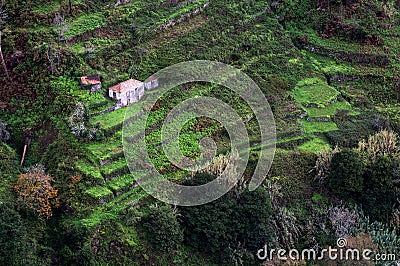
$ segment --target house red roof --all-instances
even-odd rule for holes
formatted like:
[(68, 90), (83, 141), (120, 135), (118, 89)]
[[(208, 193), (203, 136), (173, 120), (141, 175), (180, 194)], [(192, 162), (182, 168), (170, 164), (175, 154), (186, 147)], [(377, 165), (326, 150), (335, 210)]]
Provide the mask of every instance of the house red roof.
[(133, 79), (129, 79), (129, 80), (122, 82), (116, 85), (109, 88), (109, 90), (111, 90), (120, 93), (136, 88), (142, 85), (143, 83), (143, 82)]
[(157, 79), (156, 77), (152, 76), (151, 75), (148, 79), (148, 81), (153, 81)]
[(100, 74), (94, 74), (92, 75), (84, 76), (80, 78), (81, 84), (84, 85), (95, 85), (101, 83), (100, 78)]

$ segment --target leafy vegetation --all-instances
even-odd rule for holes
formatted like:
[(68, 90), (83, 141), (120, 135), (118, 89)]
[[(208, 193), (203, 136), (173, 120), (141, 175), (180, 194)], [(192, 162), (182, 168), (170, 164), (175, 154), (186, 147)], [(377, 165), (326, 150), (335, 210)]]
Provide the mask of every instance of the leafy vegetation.
[(28, 173), (20, 175), (15, 186), (14, 187), (18, 195), (18, 201), (25, 205), (30, 209), (36, 212), (42, 217), (48, 218), (52, 216), (52, 208), (58, 207), (58, 203), (57, 192), (51, 185), (52, 178), (44, 172), (44, 167), (40, 165), (37, 165), (29, 169)]
[[(182, 207), (183, 223), (185, 230), (185, 239), (186, 243), (196, 248), (203, 248), (207, 252), (211, 253), (217, 262), (234, 263), (239, 260), (247, 261), (251, 261), (251, 252), (255, 251), (265, 243), (273, 240), (274, 234), (271, 218), (271, 207), (270, 200), (267, 193), (264, 189), (260, 188), (253, 192), (233, 193), (226, 194), (217, 200), (201, 206), (189, 207)], [(203, 184), (210, 180), (214, 179), (214, 176), (207, 174), (199, 174), (186, 183), (189, 185)], [(248, 220), (246, 217), (252, 217)], [(239, 197), (241, 201), (237, 201)]]
[[(352, 247), (369, 248), (375, 252), (394, 252), (400, 259), (399, 240), (400, 229), (399, 146), (397, 137), (400, 132), (399, 55), (399, 1), (316, 1), (312, 0), (254, 1), (223, 0), (207, 1), (113, 1), (109, 0), (29, 1), (12, 1), (0, 3), (0, 46), (1, 50), (0, 97), (0, 265), (238, 265), (281, 264), (279, 260), (264, 262), (257, 259), (256, 252), (268, 242), (270, 248), (286, 248), (335, 247), (336, 238), (345, 237)], [(271, 143), (262, 143), (258, 122), (246, 101), (223, 86), (201, 82), (183, 84), (162, 95), (152, 108), (140, 102), (132, 105), (127, 117), (125, 108), (110, 111), (116, 102), (109, 98), (107, 88), (129, 78), (144, 80), (159, 70), (176, 63), (192, 60), (220, 61), (240, 69), (252, 78), (267, 98), (275, 117), (278, 148), (266, 181), (255, 192), (246, 190), (261, 154)], [(250, 159), (244, 174), (237, 186), (221, 198), (208, 204), (189, 208), (167, 206), (150, 197), (136, 182), (149, 173), (139, 160), (146, 148), (152, 163), (165, 177), (177, 183), (192, 185), (208, 182), (225, 169), (230, 155), (237, 156), (231, 149), (228, 133), (218, 121), (202, 117), (190, 120), (168, 141), (162, 141), (162, 124), (173, 108), (187, 99), (203, 96), (219, 98), (233, 108), (244, 122), (249, 135)], [(173, 140), (185, 156), (198, 160), (202, 151), (199, 140), (205, 137), (213, 138), (217, 147), (216, 157), (204, 170), (186, 171), (169, 161), (163, 149)], [(102, 90), (96, 92), (82, 89), (78, 82), (79, 76), (101, 73)], [(122, 144), (122, 126), (125, 119), (131, 120), (124, 135), (130, 141), (145, 140), (146, 147), (133, 146), (128, 152), (133, 166), (128, 168)], [(47, 171), (28, 172), (29, 167), (42, 164)], [(341, 265), (362, 265), (363, 261), (336, 261)], [(333, 263), (326, 261), (288, 262), (315, 265)], [(147, 122), (145, 131), (136, 125)], [(158, 91), (145, 91), (145, 97)]]

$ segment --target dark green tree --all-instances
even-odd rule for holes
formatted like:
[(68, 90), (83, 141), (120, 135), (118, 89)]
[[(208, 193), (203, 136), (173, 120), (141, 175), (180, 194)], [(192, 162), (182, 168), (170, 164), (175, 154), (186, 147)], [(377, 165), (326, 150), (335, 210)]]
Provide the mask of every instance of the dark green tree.
[(18, 163), (16, 159), (16, 154), (14, 150), (10, 147), (4, 143), (0, 142), (0, 175), (3, 183), (7, 180), (16, 180), (19, 174)]
[(365, 164), (363, 159), (359, 152), (352, 150), (348, 149), (344, 149), (336, 154), (332, 157), (330, 168), (330, 174), (328, 178), (328, 185), (331, 190), (338, 196), (342, 197), (353, 196), (362, 192), (363, 188), (363, 173), (365, 168)]
[(49, 243), (52, 243), (52, 247), (55, 252), (55, 256), (59, 261), (59, 265), (92, 265), (96, 264), (94, 260), (93, 250), (91, 250), (89, 241), (88, 240), (88, 230), (84, 227), (79, 227), (73, 224), (69, 221), (51, 220), (49, 226), (49, 230), (47, 235)]
[(142, 218), (142, 225), (147, 239), (152, 245), (155, 249), (160, 251), (167, 252), (171, 252), (177, 249), (178, 246), (182, 243), (183, 239), (183, 232), (177, 219), (177, 215), (175, 211), (168, 205), (163, 205), (159, 206), (151, 206), (148, 213)]
[(26, 241), (26, 230), (22, 222), (20, 214), (15, 210), (14, 204), (7, 202), (0, 202), (0, 265), (23, 265), (26, 261), (27, 256)]
[[(185, 228), (185, 240), (187, 244), (212, 255), (217, 262), (230, 263), (238, 262), (238, 260), (247, 262), (251, 261), (251, 255), (264, 246), (264, 244), (272, 241), (274, 234), (270, 219), (272, 215), (270, 199), (267, 191), (263, 187), (251, 192), (247, 191), (239, 192), (234, 190), (214, 201), (204, 205), (191, 207), (181, 207), (182, 223)], [(216, 177), (208, 174), (197, 174), (193, 179), (186, 182), (186, 185), (194, 185), (203, 184), (208, 182)]]
[(364, 175), (364, 192), (362, 196), (362, 203), (366, 212), (370, 217), (371, 219), (383, 222), (389, 222), (392, 213), (393, 205), (396, 204), (396, 193), (394, 187), (394, 171), (395, 167), (393, 159), (392, 159), (387, 156), (378, 156), (368, 169), (366, 171)]
[(76, 167), (76, 162), (79, 160), (84, 160), (86, 156), (76, 139), (69, 135), (59, 136), (59, 139), (48, 146), (41, 161), (42, 164), (46, 165), (47, 171), (48, 174), (55, 178), (53, 184), (58, 191), (58, 195), (60, 200), (60, 210), (69, 213), (74, 211), (74, 208), (79, 205), (75, 203), (83, 204), (86, 202), (82, 199), (76, 198), (82, 195), (79, 192), (75, 195), (70, 194), (70, 190), (69, 185), (71, 178), (80, 174), (78, 169)]

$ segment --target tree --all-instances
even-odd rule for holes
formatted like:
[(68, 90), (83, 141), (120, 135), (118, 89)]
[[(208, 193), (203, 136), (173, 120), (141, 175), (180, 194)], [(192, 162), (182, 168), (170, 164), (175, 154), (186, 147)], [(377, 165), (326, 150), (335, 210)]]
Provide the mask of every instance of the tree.
[(353, 150), (347, 149), (343, 149), (343, 150), (335, 154), (332, 158), (330, 166), (330, 174), (328, 178), (328, 186), (336, 195), (344, 197), (349, 196), (354, 196), (354, 193), (361, 193), (363, 189), (363, 174), (365, 167), (363, 159), (359, 152)]
[[(80, 190), (78, 183), (79, 178), (72, 179), (71, 177), (80, 175), (79, 171), (76, 167), (76, 162), (79, 160), (86, 160), (87, 156), (83, 151), (81, 146), (75, 138), (69, 134), (66, 133), (67, 131), (66, 125), (62, 125), (65, 126), (64, 135), (60, 134), (57, 140), (48, 146), (43, 156), (42, 157), (41, 164), (46, 165), (47, 169), (47, 174), (54, 177), (52, 185), (57, 190), (57, 194), (60, 203), (59, 210), (65, 213), (71, 213), (83, 204), (88, 204), (84, 199), (84, 193), (73, 193)], [(76, 185), (71, 189), (71, 183)], [(64, 130), (61, 127), (60, 130)]]
[[(210, 253), (216, 261), (221, 262), (240, 263), (244, 261), (250, 262), (256, 251), (261, 248), (267, 243), (271, 243), (276, 236), (273, 229), (271, 203), (268, 193), (264, 188), (259, 188), (251, 192), (243, 190), (240, 194), (233, 192), (228, 193), (214, 201), (200, 206), (184, 207), (180, 207), (182, 218), (182, 223), (185, 228), (185, 240), (189, 245), (202, 250), (206, 253)], [(186, 181), (184, 185), (196, 185), (203, 184), (215, 179), (215, 176), (208, 174), (202, 173), (196, 175), (193, 179)]]
[(152, 244), (155, 249), (166, 252), (171, 252), (177, 249), (177, 248), (183, 241), (183, 232), (177, 219), (177, 213), (168, 205), (163, 205), (159, 206), (155, 205), (150, 208), (149, 213), (142, 218), (142, 226), (146, 234), (148, 241)]
[(3, 189), (0, 190), (0, 203), (5, 199), (9, 200), (15, 196), (10, 189), (15, 183), (18, 177), (19, 169), (16, 152), (10, 147), (6, 144), (0, 141), (0, 185)]
[(26, 253), (27, 251), (25, 246), (26, 244), (26, 230), (22, 223), (21, 217), (19, 213), (15, 210), (14, 205), (10, 202), (0, 202), (0, 265), (26, 265)]
[(103, 138), (103, 133), (100, 129), (100, 125), (98, 124), (92, 126), (90, 123), (88, 110), (84, 104), (79, 101), (76, 107), (73, 112), (68, 119), (68, 122), (71, 129), (72, 134), (79, 138), (85, 138), (88, 140), (92, 140), (94, 139), (99, 140)]
[(2, 36), (3, 32), (6, 27), (6, 21), (8, 17), (6, 10), (4, 1), (2, 1), (0, 5), (0, 59), (8, 80), (11, 80), (5, 61), (2, 50)]
[(394, 170), (395, 166), (394, 162), (390, 157), (379, 155), (372, 164), (366, 171), (364, 177), (364, 192), (362, 196), (362, 203), (366, 212), (373, 220), (377, 220), (383, 222), (389, 222), (392, 213), (393, 207), (396, 202), (396, 195), (394, 187), (395, 180), (394, 175)]
[(51, 176), (47, 175), (43, 166), (41, 165), (35, 165), (25, 174), (20, 174), (16, 184), (14, 187), (18, 195), (18, 201), (24, 204), (25, 206), (39, 214), (40, 217), (48, 218), (52, 216), (52, 207), (57, 207), (58, 203), (57, 190), (53, 188), (51, 184), (52, 180), (53, 180)]

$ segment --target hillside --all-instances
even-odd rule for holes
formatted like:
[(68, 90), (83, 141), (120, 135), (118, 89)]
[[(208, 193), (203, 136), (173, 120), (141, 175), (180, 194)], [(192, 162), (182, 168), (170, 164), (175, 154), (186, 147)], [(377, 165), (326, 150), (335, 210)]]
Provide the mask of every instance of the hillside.
[[(6, 0), (0, 8), (1, 49), (4, 59), (0, 73), (0, 148), (1, 163), (0, 222), (1, 264), (20, 265), (283, 265), (285, 260), (259, 260), (256, 252), (263, 247), (293, 249), (336, 247), (336, 240), (345, 238), (349, 248), (370, 248), (375, 253), (395, 254), (395, 258), (375, 265), (396, 265), (400, 260), (400, 151), (397, 137), (400, 132), (400, 1), (344, 1), (292, 0), (272, 1), (182, 0), (136, 1), (122, 0), (15, 1)], [(166, 178), (179, 184), (190, 185), (203, 184), (215, 178), (227, 165), (228, 157), (234, 154), (227, 129), (216, 119), (201, 117), (188, 119), (170, 139), (162, 140), (163, 127), (176, 106), (187, 100), (202, 97), (218, 98), (236, 111), (247, 131), (249, 160), (243, 175), (231, 191), (214, 202), (194, 207), (170, 206), (154, 198), (141, 188), (137, 181), (150, 175), (149, 167), (141, 162), (146, 150), (154, 167)], [(157, 88), (145, 91), (143, 99), (122, 109), (109, 95), (108, 88), (131, 78), (143, 81), (166, 67), (191, 60), (207, 60), (221, 62), (239, 69), (254, 81), (267, 99), (273, 113), (276, 126), (275, 158), (263, 184), (255, 192), (247, 189), (260, 157), (272, 144), (263, 142), (261, 130), (250, 103), (229, 89), (214, 83), (192, 82), (176, 86), (159, 98), (154, 106), (147, 106), (147, 100), (157, 93)], [(203, 138), (212, 138), (216, 146), (213, 163), (204, 170), (190, 171), (171, 161), (165, 152), (170, 143), (178, 145), (183, 155), (193, 160), (202, 158), (204, 150), (198, 141)], [(101, 90), (94, 92), (82, 88), (78, 78), (97, 73), (101, 75)], [(363, 261), (330, 260), (326, 255), (322, 260), (309, 260), (307, 265), (371, 265)], [(122, 144), (128, 130), (133, 147), (127, 152)], [(182, 121), (186, 114), (177, 113), (173, 121)]]

